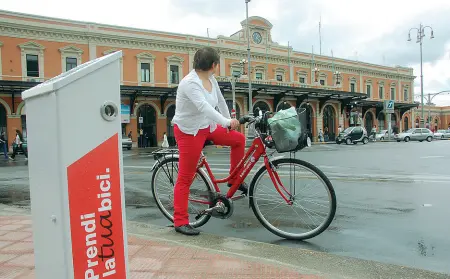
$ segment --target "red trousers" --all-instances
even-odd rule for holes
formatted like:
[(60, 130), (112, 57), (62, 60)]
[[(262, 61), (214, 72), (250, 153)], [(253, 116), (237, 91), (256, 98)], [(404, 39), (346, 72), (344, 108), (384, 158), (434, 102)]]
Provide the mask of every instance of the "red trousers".
[(196, 172), (197, 166), (205, 141), (209, 140), (213, 141), (215, 145), (231, 146), (231, 161), (230, 172), (236, 167), (244, 155), (245, 149), (245, 137), (242, 133), (235, 131), (231, 131), (218, 125), (212, 134), (209, 127), (198, 131), (197, 135), (184, 134), (175, 124), (174, 132), (179, 151), (179, 165), (178, 176), (174, 190), (174, 224), (176, 227), (189, 224), (188, 203), (190, 188), (192, 180)]

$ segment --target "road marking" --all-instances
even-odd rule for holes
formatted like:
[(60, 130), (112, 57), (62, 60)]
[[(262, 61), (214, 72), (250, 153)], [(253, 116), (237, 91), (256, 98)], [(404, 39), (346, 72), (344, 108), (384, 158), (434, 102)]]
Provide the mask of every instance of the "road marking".
[(439, 158), (444, 158), (445, 156), (438, 155), (436, 156), (426, 156), (420, 157), (420, 159), (424, 159)]
[(329, 166), (321, 165), (316, 167), (321, 168), (325, 168), (334, 169), (336, 168), (349, 169), (349, 167), (345, 167), (333, 166)]
[(423, 204), (424, 207), (432, 207), (432, 204)]
[(143, 169), (150, 169), (153, 167), (149, 166), (123, 166), (124, 168), (128, 168)]

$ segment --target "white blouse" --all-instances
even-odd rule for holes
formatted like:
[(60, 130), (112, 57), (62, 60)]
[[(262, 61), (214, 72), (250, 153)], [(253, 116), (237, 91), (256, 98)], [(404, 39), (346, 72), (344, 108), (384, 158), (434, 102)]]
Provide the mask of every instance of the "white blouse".
[[(221, 91), (216, 79), (212, 76), (210, 79), (212, 86), (212, 91), (208, 92), (203, 86), (202, 81), (193, 69), (187, 76), (182, 79), (177, 89), (175, 114), (172, 121), (183, 133), (196, 135), (199, 129), (210, 127), (210, 132), (212, 132), (216, 129), (216, 125), (219, 124), (226, 128), (230, 126), (231, 120), (227, 105)], [(214, 107), (218, 107), (220, 112), (218, 112)]]

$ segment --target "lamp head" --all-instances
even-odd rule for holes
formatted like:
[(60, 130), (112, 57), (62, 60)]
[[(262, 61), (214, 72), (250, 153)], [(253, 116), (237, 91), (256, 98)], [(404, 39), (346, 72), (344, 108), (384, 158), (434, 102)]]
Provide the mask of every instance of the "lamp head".
[(430, 40), (431, 39), (435, 38), (434, 37), (434, 31), (432, 29), (431, 34)]

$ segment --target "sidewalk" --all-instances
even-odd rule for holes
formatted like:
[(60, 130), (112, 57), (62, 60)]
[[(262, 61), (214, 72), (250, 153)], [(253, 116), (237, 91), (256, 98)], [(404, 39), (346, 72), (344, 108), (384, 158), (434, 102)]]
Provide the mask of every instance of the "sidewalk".
[[(222, 279), (233, 278), (246, 278), (251, 279), (256, 278), (267, 279), (271, 278), (320, 279), (325, 277), (303, 274), (288, 268), (227, 256), (196, 248), (173, 245), (157, 241), (147, 240), (129, 234), (128, 242), (129, 270), (129, 279), (165, 278), (192, 279), (209, 279), (218, 278)], [(35, 278), (34, 271), (34, 261), (32, 231), (30, 216), (25, 216), (23, 210), (12, 208), (4, 208), (9, 215), (0, 216), (0, 279), (28, 279)]]
[[(170, 278), (183, 279), (229, 279), (233, 278), (248, 279), (281, 279), (285, 278), (298, 279), (450, 279), (450, 274), (446, 274), (402, 266), (341, 256), (282, 245), (276, 245), (203, 233), (196, 237), (188, 237), (174, 232), (173, 228), (157, 226), (139, 222), (128, 221), (127, 226), (129, 244), (128, 248), (129, 264), (129, 279), (166, 279)], [(7, 206), (0, 204), (0, 279), (27, 279), (34, 278), (34, 260), (31, 222), (28, 209)]]

